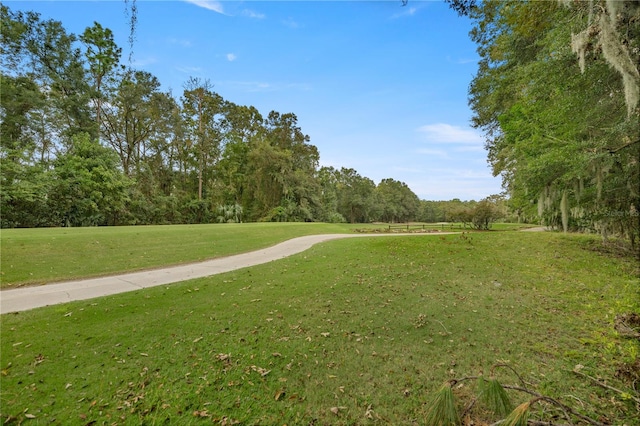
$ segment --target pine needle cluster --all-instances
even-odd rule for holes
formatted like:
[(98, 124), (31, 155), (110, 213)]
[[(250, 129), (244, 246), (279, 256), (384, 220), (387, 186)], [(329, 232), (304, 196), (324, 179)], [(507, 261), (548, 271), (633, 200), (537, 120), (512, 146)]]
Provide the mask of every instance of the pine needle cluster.
[(455, 403), (451, 382), (445, 382), (439, 390), (435, 394), (425, 420), (427, 426), (456, 426), (460, 424), (460, 420)]
[(503, 386), (494, 378), (487, 379), (481, 378), (479, 380), (479, 389), (480, 393), (479, 398), (485, 407), (497, 415), (503, 417), (510, 413), (513, 409), (513, 406)]

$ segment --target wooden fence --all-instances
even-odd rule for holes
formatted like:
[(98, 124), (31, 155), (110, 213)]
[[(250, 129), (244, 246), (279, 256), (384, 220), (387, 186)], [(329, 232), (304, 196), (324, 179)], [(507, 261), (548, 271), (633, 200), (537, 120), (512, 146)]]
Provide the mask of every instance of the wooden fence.
[(442, 223), (438, 224), (391, 224), (387, 226), (390, 231), (395, 229), (400, 230), (438, 230), (467, 229), (466, 225), (458, 223)]

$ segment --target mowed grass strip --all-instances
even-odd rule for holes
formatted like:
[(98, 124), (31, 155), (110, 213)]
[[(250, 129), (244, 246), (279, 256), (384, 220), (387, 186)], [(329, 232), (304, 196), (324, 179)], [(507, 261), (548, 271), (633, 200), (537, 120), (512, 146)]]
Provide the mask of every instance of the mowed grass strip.
[[(570, 372), (577, 363), (592, 377), (605, 377), (610, 386), (629, 389), (613, 376), (619, 362), (629, 360), (629, 342), (616, 337), (611, 326), (615, 313), (637, 309), (637, 282), (633, 263), (585, 250), (592, 239), (544, 233), (485, 233), (477, 234), (334, 240), (283, 260), (222, 275), (119, 295), (2, 316), (0, 416), (7, 423), (31, 419), (29, 424), (291, 424), (423, 424), (431, 396), (447, 379), (480, 374), (497, 362), (510, 364), (527, 382), (530, 388), (576, 406), (581, 412), (619, 424), (633, 424), (636, 413), (633, 403)], [(453, 388), (457, 399), (472, 395), (472, 381)], [(500, 383), (520, 385), (518, 378), (501, 368)], [(518, 394), (517, 404), (528, 399)]]
[(291, 238), (312, 234), (352, 232), (353, 226), (312, 223), (253, 223), (249, 224), (226, 224), (114, 227), (11, 229), (2, 230), (0, 237), (2, 253), (0, 267), (0, 287), (5, 288), (125, 272), (198, 261), (245, 252), (266, 247)]

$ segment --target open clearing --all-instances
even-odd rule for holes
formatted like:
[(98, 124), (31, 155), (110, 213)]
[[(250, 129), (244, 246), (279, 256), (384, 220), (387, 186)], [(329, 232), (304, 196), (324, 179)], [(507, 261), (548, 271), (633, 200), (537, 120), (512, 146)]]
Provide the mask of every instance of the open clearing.
[[(122, 294), (2, 316), (1, 415), (6, 423), (31, 419), (32, 424), (234, 424), (423, 424), (430, 395), (446, 380), (487, 372), (494, 363), (503, 362), (514, 368), (532, 389), (571, 404), (581, 413), (617, 424), (636, 424), (637, 412), (632, 401), (571, 372), (580, 363), (583, 372), (621, 390), (631, 390), (629, 381), (617, 371), (637, 354), (637, 343), (619, 337), (612, 328), (615, 314), (637, 310), (637, 269), (633, 260), (607, 257), (590, 248), (598, 244), (593, 238), (546, 233), (490, 232), (421, 238), (354, 238), (327, 242), (288, 258), (211, 277)], [(470, 381), (453, 390), (462, 404), (475, 387)], [(517, 385), (520, 379), (508, 371), (500, 371), (502, 382)], [(492, 420), (478, 408), (471, 413), (478, 422)], [(518, 404), (528, 398), (512, 395)]]
[[(77, 300), (83, 300), (165, 285), (197, 278), (202, 278), (278, 260), (306, 250), (316, 244), (336, 239), (360, 237), (407, 236), (416, 235), (408, 233), (384, 234), (330, 234), (310, 235), (294, 238), (264, 249), (233, 255), (220, 257), (206, 261), (149, 270), (102, 277), (56, 283), (39, 286), (30, 286), (2, 291), (0, 302), (0, 313), (12, 313)], [(420, 234), (433, 237), (451, 234), (444, 232)]]

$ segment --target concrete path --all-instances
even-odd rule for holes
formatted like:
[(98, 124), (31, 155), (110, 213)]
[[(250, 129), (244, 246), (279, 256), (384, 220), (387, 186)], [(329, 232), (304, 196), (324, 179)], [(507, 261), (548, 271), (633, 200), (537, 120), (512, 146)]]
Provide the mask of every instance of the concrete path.
[(435, 233), (411, 234), (335, 234), (313, 235), (295, 238), (261, 250), (195, 263), (159, 269), (128, 273), (118, 275), (64, 282), (52, 284), (19, 288), (0, 291), (0, 314), (23, 311), (49, 305), (59, 304), (77, 300), (83, 300), (172, 283), (219, 274), (284, 258), (301, 252), (318, 243), (340, 238), (394, 236), (440, 235), (455, 234), (450, 232), (439, 232)]
[(540, 226), (541, 227), (535, 227), (522, 229), (522, 232), (542, 232), (549, 231), (549, 228)]

